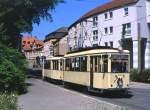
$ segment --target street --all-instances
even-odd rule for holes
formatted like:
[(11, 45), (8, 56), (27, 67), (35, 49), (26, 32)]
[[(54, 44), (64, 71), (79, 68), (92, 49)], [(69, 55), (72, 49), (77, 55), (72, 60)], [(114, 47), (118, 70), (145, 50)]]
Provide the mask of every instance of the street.
[(93, 97), (97, 99), (102, 100), (115, 104), (122, 106), (126, 106), (124, 107), (129, 108), (135, 110), (150, 110), (150, 105), (149, 107), (150, 101), (150, 84), (135, 83), (131, 83), (130, 87), (132, 88), (129, 90), (130, 94), (129, 92), (129, 96), (125, 97), (115, 96), (101, 96), (103, 97), (93, 96)]
[[(131, 83), (131, 87), (129, 96), (121, 96), (117, 94), (110, 94), (100, 95), (102, 94), (84, 92), (79, 90), (71, 89), (65, 89), (61, 86), (52, 84), (35, 78), (29, 78), (27, 81), (29, 88), (29, 89), (28, 93), (21, 95), (18, 100), (18, 105), (21, 110), (102, 110), (102, 108), (106, 110), (119, 110), (120, 106), (125, 106), (123, 107), (128, 108), (132, 110), (149, 110), (150, 94), (150, 86), (149, 84), (135, 83)], [(103, 105), (104, 101), (106, 104), (106, 106)], [(115, 106), (115, 105), (119, 105), (119, 106)]]

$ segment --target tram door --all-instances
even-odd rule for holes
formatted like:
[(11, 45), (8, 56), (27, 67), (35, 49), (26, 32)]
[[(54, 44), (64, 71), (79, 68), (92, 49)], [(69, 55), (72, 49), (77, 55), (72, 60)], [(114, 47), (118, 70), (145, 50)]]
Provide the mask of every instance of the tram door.
[(93, 57), (91, 55), (90, 60), (90, 87), (93, 88), (93, 77), (94, 79), (93, 74), (93, 70), (94, 66), (93, 61)]

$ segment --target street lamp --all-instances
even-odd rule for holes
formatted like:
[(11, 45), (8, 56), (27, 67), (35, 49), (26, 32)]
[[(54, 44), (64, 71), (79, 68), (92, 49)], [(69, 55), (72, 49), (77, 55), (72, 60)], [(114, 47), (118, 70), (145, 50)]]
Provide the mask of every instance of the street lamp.
[(40, 60), (41, 58), (42, 68), (42, 80), (44, 80), (44, 66), (46, 58), (43, 54), (44, 53), (39, 54), (41, 55), (41, 56)]

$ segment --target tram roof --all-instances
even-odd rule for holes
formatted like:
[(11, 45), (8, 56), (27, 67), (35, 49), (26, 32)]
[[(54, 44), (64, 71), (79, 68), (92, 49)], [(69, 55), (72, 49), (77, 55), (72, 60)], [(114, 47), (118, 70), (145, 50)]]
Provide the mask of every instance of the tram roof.
[(58, 60), (64, 58), (62, 57), (48, 57), (47, 60)]
[[(89, 55), (96, 54), (109, 53), (120, 53), (119, 49), (117, 48), (111, 48), (107, 47), (109, 48), (103, 47), (98, 47), (100, 48), (96, 48), (82, 49), (77, 51), (69, 52), (64, 56), (66, 57), (70, 57), (82, 55)], [(121, 53), (124, 53), (129, 54), (129, 51), (127, 50), (122, 50)]]

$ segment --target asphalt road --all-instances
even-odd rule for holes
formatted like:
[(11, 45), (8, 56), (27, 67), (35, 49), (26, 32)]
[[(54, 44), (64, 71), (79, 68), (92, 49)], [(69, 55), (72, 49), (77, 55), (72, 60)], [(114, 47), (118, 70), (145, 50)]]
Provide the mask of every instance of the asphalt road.
[(80, 93), (65, 89), (59, 86), (54, 85), (38, 79), (33, 78), (29, 78), (27, 81), (28, 87), (29, 85), (28, 91), (27, 93), (19, 96), (18, 101), (18, 109), (21, 110), (125, 110), (120, 108), (123, 108), (116, 105), (94, 99)]
[[(105, 101), (116, 105), (123, 106), (126, 108), (129, 108), (129, 110), (150, 110), (150, 84), (145, 84), (132, 82), (130, 86), (129, 95), (125, 95), (117, 93), (109, 93), (105, 94), (93, 93), (86, 92), (83, 90), (77, 88), (67, 87), (67, 89), (65, 89), (61, 86), (63, 85), (56, 85), (45, 82), (42, 81), (37, 79), (32, 78), (28, 80), (29, 84), (29, 93), (26, 94), (19, 97), (19, 105), (21, 108), (25, 108), (23, 110), (69, 110), (81, 110), (81, 108), (84, 109), (82, 110), (98, 110), (96, 109), (92, 109), (90, 108), (91, 106), (87, 108), (83, 108), (83, 106), (81, 107), (81, 104), (82, 103), (86, 103), (88, 106), (91, 105), (94, 107), (97, 105), (95, 102), (92, 102), (92, 104), (88, 104), (91, 103), (91, 99), (86, 98), (89, 97), (90, 97), (97, 100), (102, 101), (100, 100)], [(68, 91), (72, 91), (76, 93), (78, 94), (76, 94), (68, 93)], [(69, 108), (75, 108), (73, 109), (67, 109)], [(62, 88), (58, 90), (59, 89), (57, 87)], [(66, 102), (67, 104), (69, 106), (66, 106)], [(52, 108), (50, 109), (45, 109), (47, 108)], [(96, 105), (93, 105), (93, 103), (96, 104)], [(78, 108), (75, 107), (80, 107), (80, 109)], [(82, 95), (77, 95), (80, 94)], [(83, 97), (86, 96), (88, 97)]]
[(75, 91), (88, 96), (96, 99), (104, 101), (117, 105), (122, 106), (130, 110), (150, 110), (150, 84), (139, 83), (135, 82), (131, 82), (130, 85), (130, 87), (128, 95), (126, 95), (122, 93), (115, 93), (117, 92), (111, 93), (112, 92), (102, 94), (98, 93), (92, 93), (86, 92), (77, 88), (73, 88), (69, 87), (67, 88), (73, 91)]
[(150, 110), (150, 84), (134, 83), (136, 82), (132, 83), (131, 82), (129, 93), (129, 95), (112, 94), (103, 95), (101, 96), (99, 95), (91, 96), (97, 99), (102, 100), (115, 104), (122, 106), (126, 106), (124, 107), (129, 108), (132, 110)]

